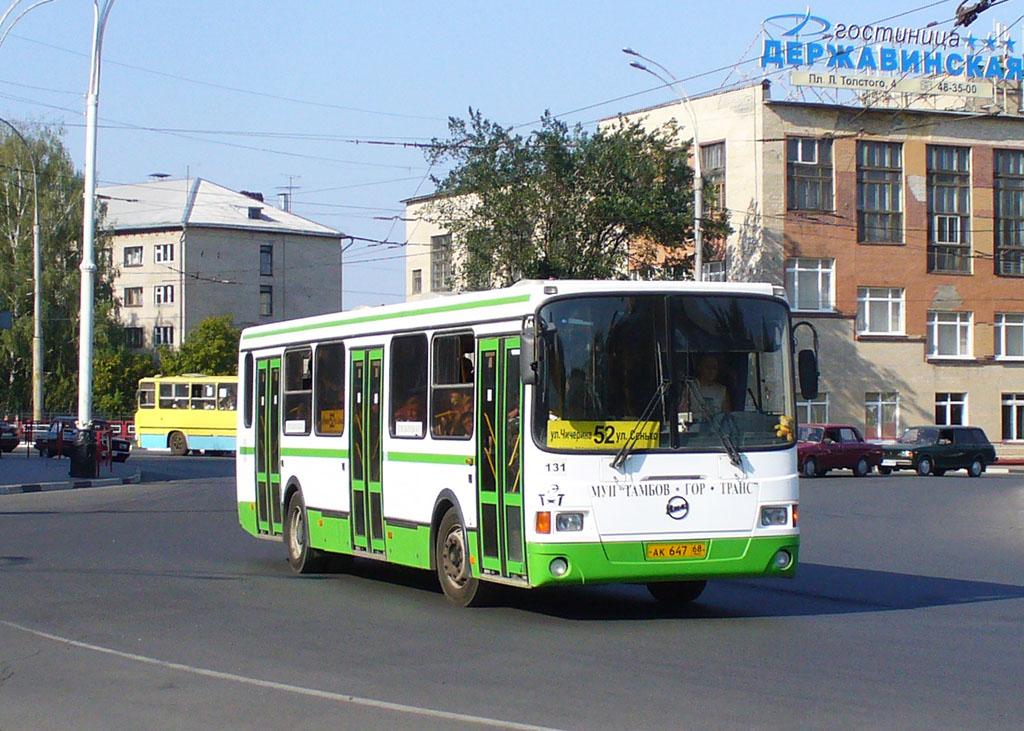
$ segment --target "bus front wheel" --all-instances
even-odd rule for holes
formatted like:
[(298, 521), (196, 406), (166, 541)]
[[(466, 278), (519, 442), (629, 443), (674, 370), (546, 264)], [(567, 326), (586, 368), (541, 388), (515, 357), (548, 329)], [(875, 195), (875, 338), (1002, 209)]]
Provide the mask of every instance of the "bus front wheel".
[(184, 434), (178, 431), (174, 431), (169, 436), (168, 441), (171, 452), (174, 456), (183, 456), (187, 454), (189, 450), (187, 440)]
[(679, 581), (648, 583), (647, 588), (650, 593), (658, 602), (668, 604), (684, 604), (693, 601), (698, 598), (706, 587), (707, 580), (697, 581)]
[(299, 574), (314, 573), (323, 571), (327, 563), (326, 556), (321, 552), (314, 549), (310, 546), (306, 507), (300, 491), (296, 490), (289, 499), (283, 528), (284, 533), (283, 537), (287, 552), (288, 561), (294, 571)]
[(458, 511), (452, 506), (444, 515), (439, 525), (435, 547), (435, 561), (438, 579), (446, 598), (455, 605), (465, 607), (483, 604), (489, 587), (471, 575), (469, 553), (464, 530)]

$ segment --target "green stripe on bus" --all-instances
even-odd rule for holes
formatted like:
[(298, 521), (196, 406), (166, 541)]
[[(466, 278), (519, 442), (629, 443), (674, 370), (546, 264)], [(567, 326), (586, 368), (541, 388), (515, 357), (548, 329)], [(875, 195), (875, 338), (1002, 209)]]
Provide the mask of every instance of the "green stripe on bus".
[(252, 446), (245, 446), (243, 445), (238, 447), (239, 453), (243, 455), (250, 455), (255, 454), (255, 448)]
[(473, 455), (452, 455), (425, 453), (395, 452), (388, 452), (387, 457), (388, 461), (399, 462), (408, 462), (438, 464), (473, 465)]
[(336, 449), (303, 447), (281, 447), (281, 456), (306, 457), (329, 458), (348, 458), (348, 449)]
[(286, 327), (264, 332), (243, 334), (242, 340), (250, 340), (297, 332), (317, 330), (342, 325), (348, 325), (423, 315), (505, 305), (528, 301), (531, 295), (518, 295), (491, 300), (442, 305), (401, 312), (357, 316), (319, 323)]

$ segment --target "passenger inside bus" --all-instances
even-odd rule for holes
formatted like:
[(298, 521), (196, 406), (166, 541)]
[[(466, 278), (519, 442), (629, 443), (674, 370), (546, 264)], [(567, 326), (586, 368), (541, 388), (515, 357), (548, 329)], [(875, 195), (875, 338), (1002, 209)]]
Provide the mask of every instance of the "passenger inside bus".
[(705, 407), (703, 410), (697, 403), (690, 403), (690, 394), (683, 400), (687, 410), (702, 416), (706, 410), (710, 416), (732, 411), (731, 402), (726, 384), (728, 379), (724, 366), (724, 359), (722, 355), (717, 353), (703, 353), (696, 359), (696, 376), (691, 393), (702, 400)]
[(432, 431), (435, 436), (462, 437), (470, 436), (473, 430), (473, 416), (472, 389), (460, 389), (449, 390), (446, 399), (447, 405), (435, 412)]

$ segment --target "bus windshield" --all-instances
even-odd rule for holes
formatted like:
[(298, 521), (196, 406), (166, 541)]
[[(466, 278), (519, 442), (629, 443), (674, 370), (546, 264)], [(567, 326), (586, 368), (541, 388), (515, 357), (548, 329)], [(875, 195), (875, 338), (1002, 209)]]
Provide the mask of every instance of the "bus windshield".
[(788, 312), (782, 303), (761, 297), (699, 294), (678, 295), (584, 296), (551, 301), (539, 310), (542, 333), (538, 345), (539, 376), (533, 429), (536, 442), (544, 448), (561, 451), (615, 451), (629, 440), (639, 450), (728, 451), (789, 446), (793, 443), (792, 418), (795, 412)]

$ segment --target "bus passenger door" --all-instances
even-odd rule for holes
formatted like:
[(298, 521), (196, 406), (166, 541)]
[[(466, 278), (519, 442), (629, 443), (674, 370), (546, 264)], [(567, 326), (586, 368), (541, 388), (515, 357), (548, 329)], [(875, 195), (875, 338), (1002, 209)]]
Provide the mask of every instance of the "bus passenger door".
[(351, 491), (353, 545), (356, 549), (381, 553), (385, 551), (382, 505), (381, 469), (382, 465), (381, 439), (382, 431), (382, 349), (354, 349), (351, 354), (352, 384), (350, 395), (350, 412), (352, 416), (352, 427), (350, 431)]
[(478, 437), (477, 472), (481, 565), (483, 572), (508, 577), (526, 575), (524, 552), (521, 447), (522, 442), (520, 409), (521, 389), (519, 370), (519, 337), (481, 339), (478, 346)]
[(257, 529), (259, 533), (278, 534), (282, 533), (282, 519), (279, 457), (280, 427), (280, 378), (281, 362), (280, 358), (257, 360), (256, 462), (256, 479)]

